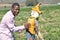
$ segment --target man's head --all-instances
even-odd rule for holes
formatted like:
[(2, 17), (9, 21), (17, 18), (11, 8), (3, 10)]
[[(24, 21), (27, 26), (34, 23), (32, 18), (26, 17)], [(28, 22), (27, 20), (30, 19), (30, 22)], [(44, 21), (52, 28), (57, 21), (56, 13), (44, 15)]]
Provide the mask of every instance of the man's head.
[(20, 5), (17, 3), (13, 3), (12, 5), (12, 9), (11, 9), (14, 16), (18, 15), (20, 9)]

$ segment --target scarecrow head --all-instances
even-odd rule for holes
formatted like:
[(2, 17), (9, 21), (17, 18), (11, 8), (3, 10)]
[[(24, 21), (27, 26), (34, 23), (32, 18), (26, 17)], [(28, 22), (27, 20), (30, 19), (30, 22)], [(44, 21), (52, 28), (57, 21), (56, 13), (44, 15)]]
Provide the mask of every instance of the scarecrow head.
[(38, 18), (41, 13), (40, 9), (40, 5), (42, 4), (37, 4), (36, 6), (32, 8), (31, 17)]

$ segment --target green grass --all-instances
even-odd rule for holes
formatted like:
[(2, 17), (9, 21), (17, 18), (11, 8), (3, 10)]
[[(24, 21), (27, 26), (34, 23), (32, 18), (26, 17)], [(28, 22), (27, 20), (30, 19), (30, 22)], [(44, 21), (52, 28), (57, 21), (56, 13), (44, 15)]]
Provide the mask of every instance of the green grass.
[[(40, 17), (39, 15), (39, 22), (41, 33), (44, 39), (47, 40), (60, 40), (60, 6), (42, 6), (41, 9), (43, 13)], [(31, 10), (31, 7), (21, 7), (21, 9), (19, 15), (16, 17), (15, 22), (16, 20), (16, 25), (22, 25), (26, 22), (27, 22), (28, 17), (29, 18)], [(23, 31), (20, 33), (16, 32), (14, 33), (15, 37), (16, 40), (27, 40), (26, 37), (27, 39), (26, 34), (26, 33), (27, 32)], [(3, 16), (9, 9), (3, 8), (5, 9), (1, 9), (0, 12), (0, 22)]]

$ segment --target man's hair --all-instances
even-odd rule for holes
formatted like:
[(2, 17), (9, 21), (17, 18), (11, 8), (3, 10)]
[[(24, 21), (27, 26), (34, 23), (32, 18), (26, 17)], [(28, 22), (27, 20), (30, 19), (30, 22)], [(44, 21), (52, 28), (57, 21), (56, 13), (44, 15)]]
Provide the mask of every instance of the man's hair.
[(21, 6), (17, 3), (13, 3), (12, 6), (13, 9), (14, 7), (15, 6), (19, 6), (19, 7)]

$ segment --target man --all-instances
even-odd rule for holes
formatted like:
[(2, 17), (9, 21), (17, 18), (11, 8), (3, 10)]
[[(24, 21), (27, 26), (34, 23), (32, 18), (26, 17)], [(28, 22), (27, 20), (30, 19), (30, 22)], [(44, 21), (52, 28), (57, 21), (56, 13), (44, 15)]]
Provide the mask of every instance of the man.
[(15, 40), (14, 37), (14, 36), (13, 32), (17, 31), (20, 32), (25, 29), (28, 28), (29, 28), (30, 24), (29, 23), (25, 23), (23, 26), (17, 27), (15, 25), (14, 20), (17, 15), (18, 15), (20, 8), (19, 10), (20, 7), (18, 3), (13, 3), (11, 10), (6, 13), (3, 18), (0, 25), (0, 40)]

